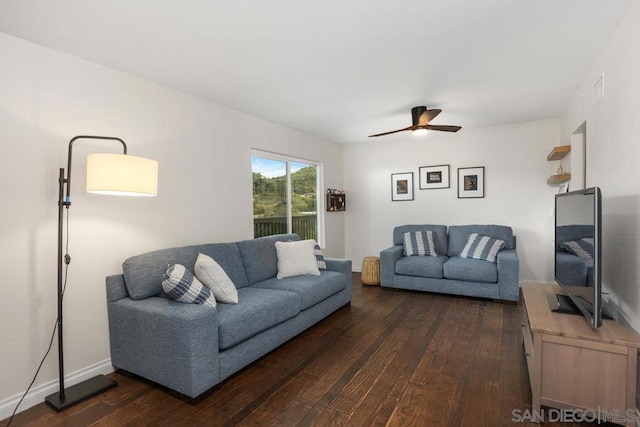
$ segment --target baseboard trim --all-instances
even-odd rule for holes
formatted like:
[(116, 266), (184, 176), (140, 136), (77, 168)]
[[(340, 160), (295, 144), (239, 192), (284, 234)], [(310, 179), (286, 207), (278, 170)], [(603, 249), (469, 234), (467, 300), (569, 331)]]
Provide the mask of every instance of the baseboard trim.
[[(108, 374), (114, 371), (111, 361), (112, 360), (108, 359), (72, 373), (65, 376), (65, 388), (76, 384), (101, 374)], [(19, 413), (40, 403), (44, 402), (45, 397), (58, 391), (58, 378), (44, 384), (33, 387), (25, 397), (16, 413)], [(20, 400), (24, 392), (24, 391), (14, 396), (8, 398), (0, 402), (0, 421), (11, 416), (15, 407)]]

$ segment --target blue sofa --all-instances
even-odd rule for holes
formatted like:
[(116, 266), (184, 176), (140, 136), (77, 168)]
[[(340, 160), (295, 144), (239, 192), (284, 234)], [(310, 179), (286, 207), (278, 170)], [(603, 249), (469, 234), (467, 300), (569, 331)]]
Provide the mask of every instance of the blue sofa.
[[(380, 265), (381, 287), (425, 291), (512, 301), (519, 301), (519, 262), (516, 250), (516, 240), (511, 227), (498, 225), (473, 225), (451, 226), (426, 224), (424, 225), (406, 225), (395, 227), (393, 231), (393, 246), (380, 252)], [(505, 248), (499, 252), (495, 263), (482, 260), (459, 257), (471, 233), (476, 233), (500, 239), (505, 241)], [(403, 256), (403, 234), (408, 232), (432, 230), (434, 234), (434, 245), (438, 256)]]
[[(215, 243), (160, 250), (132, 257), (123, 262), (123, 274), (108, 276), (106, 280), (111, 360), (116, 369), (127, 371), (167, 387), (189, 398), (196, 398), (209, 389), (350, 302), (352, 297), (351, 261), (326, 258), (327, 270), (322, 270), (320, 276), (302, 276), (277, 279), (277, 256), (275, 246), (276, 241), (300, 240), (294, 233), (231, 243)], [(215, 308), (178, 302), (164, 297), (161, 284), (167, 264), (180, 263), (192, 270), (199, 252), (208, 255), (219, 263), (236, 286), (239, 296), (238, 305), (218, 303)]]

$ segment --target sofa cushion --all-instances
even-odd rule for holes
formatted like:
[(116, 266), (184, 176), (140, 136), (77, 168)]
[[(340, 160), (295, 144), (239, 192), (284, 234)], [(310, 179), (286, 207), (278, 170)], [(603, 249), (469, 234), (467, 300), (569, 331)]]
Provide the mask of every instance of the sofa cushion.
[(217, 302), (226, 303), (232, 303), (237, 304), (238, 300), (238, 294), (235, 286), (222, 267), (212, 258), (207, 255), (200, 253), (197, 258), (194, 268), (194, 273), (197, 279), (210, 289), (214, 296)]
[(499, 225), (464, 225), (462, 226), (449, 226), (449, 233), (448, 256), (451, 257), (455, 256), (456, 258), (462, 252), (468, 240), (469, 235), (473, 233), (477, 233), (499, 239), (504, 241), (505, 245), (504, 249), (515, 249), (515, 243), (513, 233), (511, 227)]
[(457, 257), (450, 257), (444, 264), (443, 268), (444, 278), (465, 281), (491, 283), (497, 283), (498, 278), (497, 265), (496, 263), (492, 263), (481, 260), (461, 258)]
[(253, 287), (258, 288), (274, 290), (281, 290), (295, 292), (301, 299), (302, 311), (345, 289), (346, 280), (343, 273), (326, 270), (321, 272), (321, 276), (300, 276), (281, 279), (272, 278), (255, 284)]
[(277, 290), (272, 290), (250, 287), (238, 289), (239, 297), (239, 304), (218, 304), (218, 322), (219, 344), (220, 350), (224, 350), (234, 346), (256, 335), (297, 315), (301, 309), (300, 298), (297, 293)]
[(447, 254), (448, 243), (447, 230), (447, 225), (434, 225), (426, 224), (424, 225), (404, 225), (395, 227), (393, 231), (393, 245), (403, 245), (404, 233), (416, 231), (426, 231), (430, 230), (433, 231), (435, 249), (436, 253), (444, 255)]
[(443, 279), (443, 266), (447, 260), (447, 256), (439, 256), (437, 257), (403, 257), (398, 260), (395, 267), (396, 274), (420, 277), (435, 278)]
[(313, 240), (302, 240), (304, 241), (286, 242), (276, 241), (275, 245), (277, 257), (277, 278), (280, 279), (304, 275), (320, 275), (317, 259), (315, 253), (315, 248), (316, 242)]
[[(240, 251), (248, 282), (251, 285), (267, 279), (274, 278), (277, 274), (277, 256), (275, 246), (275, 241), (296, 241), (301, 240), (297, 234), (282, 234), (237, 242)], [(236, 284), (236, 287), (241, 287)]]
[(429, 256), (436, 257), (437, 255), (434, 244), (434, 234), (432, 230), (407, 232), (403, 234), (403, 240), (404, 256)]
[(561, 249), (574, 255), (581, 259), (585, 263), (587, 267), (594, 267), (594, 261), (593, 257), (594, 253), (593, 238), (584, 238), (573, 241), (563, 242), (559, 245)]
[(467, 242), (460, 254), (460, 258), (466, 258), (477, 259), (492, 262), (496, 262), (497, 253), (505, 247), (505, 241), (476, 233), (472, 233), (468, 238)]
[(240, 251), (236, 243), (215, 243), (203, 245), (200, 252), (210, 257), (218, 263), (229, 277), (237, 289), (238, 288), (245, 287), (249, 285), (242, 258)]
[(169, 298), (179, 302), (198, 304), (216, 308), (216, 301), (211, 291), (205, 286), (187, 269), (183, 265), (177, 264), (173, 264), (168, 266), (162, 282), (162, 288)]
[(132, 299), (137, 300), (160, 295), (162, 291), (162, 284), (163, 276), (169, 264), (181, 264), (192, 270), (199, 253), (203, 253), (215, 259), (226, 272), (238, 288), (248, 285), (239, 249), (235, 243), (215, 243), (217, 244), (198, 245), (166, 249), (146, 253), (131, 257), (125, 260), (123, 264), (123, 272), (128, 293)]

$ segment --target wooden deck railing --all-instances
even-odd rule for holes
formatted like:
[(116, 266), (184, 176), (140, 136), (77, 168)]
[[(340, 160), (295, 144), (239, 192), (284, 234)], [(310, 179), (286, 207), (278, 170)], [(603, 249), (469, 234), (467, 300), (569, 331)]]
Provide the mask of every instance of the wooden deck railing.
[[(282, 234), (287, 233), (287, 221), (286, 217), (267, 217), (263, 218), (254, 218), (254, 238), (278, 234)], [(298, 234), (301, 239), (317, 239), (317, 214), (312, 214), (310, 215), (303, 215), (293, 216), (292, 221), (292, 232)]]

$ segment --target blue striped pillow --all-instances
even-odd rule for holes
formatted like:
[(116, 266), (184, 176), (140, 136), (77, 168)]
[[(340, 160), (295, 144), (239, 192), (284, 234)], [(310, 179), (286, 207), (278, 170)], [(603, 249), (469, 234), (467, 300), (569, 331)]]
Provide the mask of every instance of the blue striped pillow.
[(465, 246), (460, 254), (460, 258), (469, 258), (483, 260), (491, 262), (496, 262), (496, 258), (499, 251), (505, 247), (505, 241), (476, 233), (471, 233)]
[(574, 241), (564, 242), (560, 244), (560, 248), (577, 256), (585, 263), (587, 267), (593, 267), (594, 263), (593, 256), (594, 252), (593, 239), (591, 238), (584, 238)]
[(315, 243), (314, 252), (318, 265), (318, 269), (321, 270), (327, 270), (326, 262), (324, 256), (318, 243), (317, 242)]
[(403, 233), (404, 256), (429, 256), (436, 257), (438, 256), (435, 250), (433, 235), (433, 231), (429, 230), (424, 231), (416, 231)]
[(216, 300), (209, 288), (205, 286), (188, 270), (183, 265), (177, 264), (170, 264), (164, 275), (164, 279), (162, 282), (163, 291), (172, 299), (184, 303), (191, 303), (214, 307), (216, 306)]

